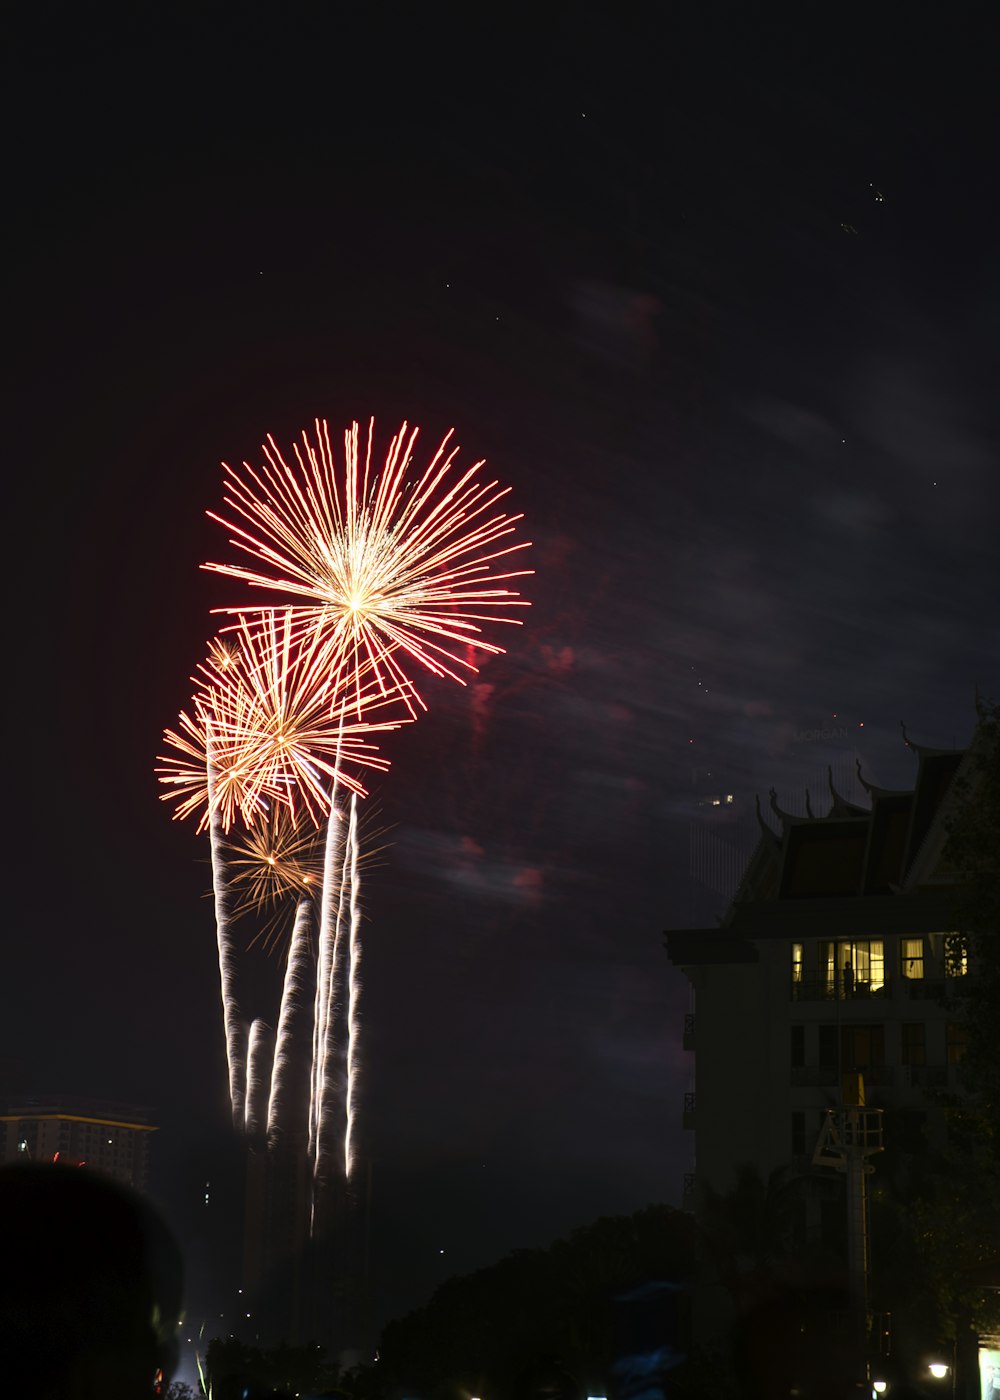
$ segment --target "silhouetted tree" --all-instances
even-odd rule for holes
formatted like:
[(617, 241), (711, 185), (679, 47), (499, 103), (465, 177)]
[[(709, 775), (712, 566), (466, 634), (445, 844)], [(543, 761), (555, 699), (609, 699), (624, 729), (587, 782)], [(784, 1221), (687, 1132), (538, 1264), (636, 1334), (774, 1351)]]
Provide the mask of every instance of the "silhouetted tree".
[(297, 1394), (315, 1394), (333, 1389), (338, 1379), (337, 1367), (329, 1358), (324, 1348), (313, 1343), (297, 1346), (282, 1343), (273, 1348), (263, 1349), (247, 1345), (236, 1338), (215, 1338), (208, 1345), (205, 1368), (211, 1387), (212, 1400), (241, 1400), (246, 1390), (250, 1397), (291, 1397)]
[(1000, 1144), (1000, 1043), (996, 1034), (997, 1008), (1000, 1003), (1000, 704), (980, 701), (971, 772), (960, 781), (958, 810), (952, 814), (944, 857), (955, 872), (958, 892), (955, 922), (957, 933), (948, 941), (951, 964), (968, 962), (969, 976), (951, 981), (961, 991), (960, 1004), (969, 1037), (963, 1064), (963, 1078), (983, 1116), (983, 1128), (995, 1144)]
[(518, 1250), (487, 1270), (445, 1281), (426, 1307), (386, 1326), (378, 1347), (384, 1386), (405, 1385), (427, 1394), (457, 1386), (474, 1395), (513, 1396), (544, 1370), (573, 1378), (580, 1396), (590, 1387), (605, 1386), (626, 1332), (648, 1303), (654, 1328), (660, 1324), (664, 1335), (675, 1329), (677, 1286), (693, 1268), (693, 1221), (667, 1206), (651, 1206), (630, 1217), (604, 1218), (546, 1249)]

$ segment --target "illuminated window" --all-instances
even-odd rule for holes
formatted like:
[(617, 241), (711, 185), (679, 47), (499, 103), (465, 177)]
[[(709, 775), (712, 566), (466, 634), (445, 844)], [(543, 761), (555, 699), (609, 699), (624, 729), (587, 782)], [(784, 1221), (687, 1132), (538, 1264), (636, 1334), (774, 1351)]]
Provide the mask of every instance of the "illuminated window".
[(884, 945), (882, 940), (824, 942), (820, 944), (820, 966), (827, 996), (838, 998), (863, 997), (883, 991), (885, 986)]
[(925, 1025), (921, 1021), (917, 1023), (904, 1023), (901, 1027), (901, 1060), (903, 1065), (922, 1066), (926, 1063)]
[(793, 983), (801, 983), (803, 979), (803, 944), (799, 943), (793, 943), (791, 949), (792, 979)]
[(967, 1029), (964, 1024), (949, 1023), (947, 1027), (946, 1044), (946, 1056), (948, 1065), (954, 1065), (960, 1063), (964, 1057), (967, 1046)]
[(902, 976), (911, 979), (921, 979), (924, 975), (924, 944), (922, 938), (902, 938), (900, 948), (900, 963)]

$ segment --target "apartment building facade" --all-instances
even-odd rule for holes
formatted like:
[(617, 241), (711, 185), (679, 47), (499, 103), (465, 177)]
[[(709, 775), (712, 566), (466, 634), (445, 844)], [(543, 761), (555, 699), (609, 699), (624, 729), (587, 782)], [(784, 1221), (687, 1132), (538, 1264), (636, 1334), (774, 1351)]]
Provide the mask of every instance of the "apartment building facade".
[[(956, 1091), (965, 1038), (953, 995), (966, 968), (951, 955), (956, 876), (945, 860), (948, 818), (976, 770), (975, 741), (964, 750), (932, 748), (907, 741), (916, 761), (913, 789), (891, 792), (868, 783), (858, 768), (869, 805), (849, 802), (837, 792), (830, 774), (828, 812), (798, 817), (783, 810), (772, 790), (769, 820), (757, 805), (761, 840), (719, 927), (669, 930), (666, 945), (671, 961), (685, 972), (694, 990), (694, 1008), (685, 1025), (685, 1046), (693, 1055), (693, 1091), (684, 1097), (684, 1124), (694, 1131), (694, 1168), (685, 1182), (685, 1202), (693, 1207), (704, 1185), (722, 1193), (732, 1188), (742, 1167), (753, 1166), (764, 1181), (778, 1168), (808, 1171), (826, 1112), (838, 1104), (844, 1074), (862, 1072), (868, 1105), (884, 1109), (886, 1133), (906, 1147), (939, 1139), (944, 1131), (943, 1091)], [(809, 1231), (821, 1228), (823, 1190), (818, 1188)]]

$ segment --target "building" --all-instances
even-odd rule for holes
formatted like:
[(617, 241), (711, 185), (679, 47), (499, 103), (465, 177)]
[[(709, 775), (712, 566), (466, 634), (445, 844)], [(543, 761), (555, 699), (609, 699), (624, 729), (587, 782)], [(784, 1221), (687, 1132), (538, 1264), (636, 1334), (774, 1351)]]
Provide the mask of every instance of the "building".
[[(981, 723), (966, 749), (938, 749), (904, 740), (917, 761), (913, 788), (892, 792), (866, 781), (859, 761), (856, 773), (867, 802), (847, 800), (828, 773), (829, 808), (818, 817), (808, 793), (804, 817), (784, 811), (772, 789), (769, 822), (756, 804), (761, 836), (737, 891), (718, 926), (668, 930), (666, 950), (692, 983), (693, 1004), (684, 1024), (684, 1047), (693, 1057), (682, 1122), (694, 1133), (693, 1169), (685, 1176), (684, 1203), (690, 1210), (734, 1189), (750, 1167), (762, 1184), (777, 1183), (793, 1245), (845, 1247), (852, 1337), (870, 1360), (897, 1343), (869, 1308), (866, 1185), (873, 1154), (884, 1144), (910, 1154), (947, 1140), (947, 1101), (962, 1093), (958, 1069), (966, 1044), (957, 996), (968, 968), (952, 934), (958, 895), (957, 875), (946, 859), (949, 820), (981, 780), (991, 738), (985, 712)], [(733, 1317), (718, 1276), (707, 1270), (696, 1298), (696, 1328), (704, 1341), (716, 1338)], [(967, 1356), (957, 1369), (971, 1377), (976, 1358)]]
[[(886, 791), (859, 778), (870, 799), (866, 807), (843, 799), (830, 777), (830, 806), (825, 815), (791, 816), (771, 793), (772, 825), (757, 808), (762, 835), (738, 890), (718, 927), (668, 931), (668, 956), (687, 974), (694, 992), (694, 1008), (685, 1025), (685, 1045), (694, 1055), (693, 1091), (685, 1097), (684, 1122), (695, 1134), (694, 1170), (685, 1184), (689, 1201), (705, 1183), (718, 1192), (731, 1189), (741, 1166), (752, 1165), (765, 1181), (778, 1167), (809, 1167), (826, 1111), (839, 1102), (844, 1073), (861, 1071), (869, 1104), (885, 1109), (893, 1130), (911, 1140), (944, 1132), (938, 1091), (956, 1088), (964, 1031), (949, 1004), (949, 981), (966, 969), (949, 961), (947, 941), (955, 903), (954, 876), (943, 861), (947, 819), (963, 780), (974, 768), (974, 751), (934, 749), (908, 742), (918, 764), (912, 790)], [(818, 1203), (807, 1225), (816, 1230), (823, 1212)]]
[(150, 1139), (156, 1128), (149, 1123), (146, 1111), (135, 1106), (61, 1097), (33, 1097), (11, 1101), (0, 1116), (0, 1161), (29, 1160), (86, 1165), (140, 1191), (145, 1191), (148, 1175)]

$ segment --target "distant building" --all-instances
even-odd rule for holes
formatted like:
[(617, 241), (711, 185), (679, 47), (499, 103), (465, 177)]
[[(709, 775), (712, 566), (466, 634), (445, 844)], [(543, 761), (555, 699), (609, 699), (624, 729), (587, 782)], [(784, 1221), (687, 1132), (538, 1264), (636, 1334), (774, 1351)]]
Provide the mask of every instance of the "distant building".
[[(843, 1258), (841, 1301), (822, 1305), (830, 1356), (849, 1357), (856, 1373), (888, 1356), (915, 1376), (923, 1338), (896, 1332), (887, 1312), (871, 1311), (866, 1178), (884, 1145), (912, 1154), (947, 1141), (947, 1101), (962, 1093), (958, 1070), (966, 1045), (958, 992), (968, 971), (962, 953), (949, 941), (960, 891), (957, 873), (945, 857), (950, 819), (981, 779), (990, 730), (984, 722), (967, 749), (937, 749), (905, 741), (917, 760), (913, 789), (887, 791), (865, 780), (859, 761), (856, 774), (868, 804), (846, 799), (829, 770), (830, 809), (818, 816), (807, 792), (805, 816), (785, 811), (772, 788), (770, 823), (756, 804), (761, 837), (719, 926), (668, 930), (667, 953), (692, 983), (693, 1005), (685, 1020), (683, 1045), (693, 1056), (682, 1121), (694, 1134), (694, 1163), (684, 1182), (683, 1202), (713, 1230), (712, 1197), (751, 1185), (750, 1168), (780, 1217), (784, 1240), (802, 1259)], [(695, 1330), (711, 1346), (738, 1324), (737, 1300), (761, 1299), (759, 1276), (734, 1272), (725, 1281), (708, 1248), (695, 1297)], [(803, 1292), (782, 1333), (814, 1337)], [(954, 1394), (965, 1394), (976, 1358), (956, 1353)]]
[[(844, 1073), (862, 1072), (868, 1105), (885, 1109), (885, 1132), (910, 1145), (944, 1133), (944, 1113), (935, 1096), (955, 1087), (964, 1045), (963, 1030), (947, 996), (950, 979), (965, 970), (948, 964), (945, 953), (955, 902), (955, 880), (943, 857), (948, 815), (956, 800), (956, 782), (973, 769), (973, 751), (936, 749), (909, 743), (918, 763), (913, 790), (885, 791), (859, 777), (871, 805), (848, 802), (829, 779), (831, 802), (826, 815), (791, 816), (771, 794), (772, 825), (757, 810), (762, 834), (745, 874), (719, 926), (668, 930), (667, 953), (691, 980), (695, 1004), (685, 1023), (684, 1047), (693, 1052), (693, 1089), (684, 1097), (683, 1125), (694, 1130), (695, 1163), (685, 1183), (685, 1203), (694, 1205), (701, 1186), (728, 1191), (742, 1166), (753, 1166), (765, 1181), (778, 1167), (809, 1171), (826, 1110), (838, 1104)], [(807, 1236), (842, 1231), (843, 1197), (820, 1174), (800, 1228)]]
[(148, 1174), (150, 1136), (158, 1129), (149, 1123), (146, 1111), (135, 1106), (61, 1097), (35, 1098), (12, 1100), (0, 1116), (0, 1161), (31, 1160), (86, 1165), (140, 1191), (145, 1191)]

